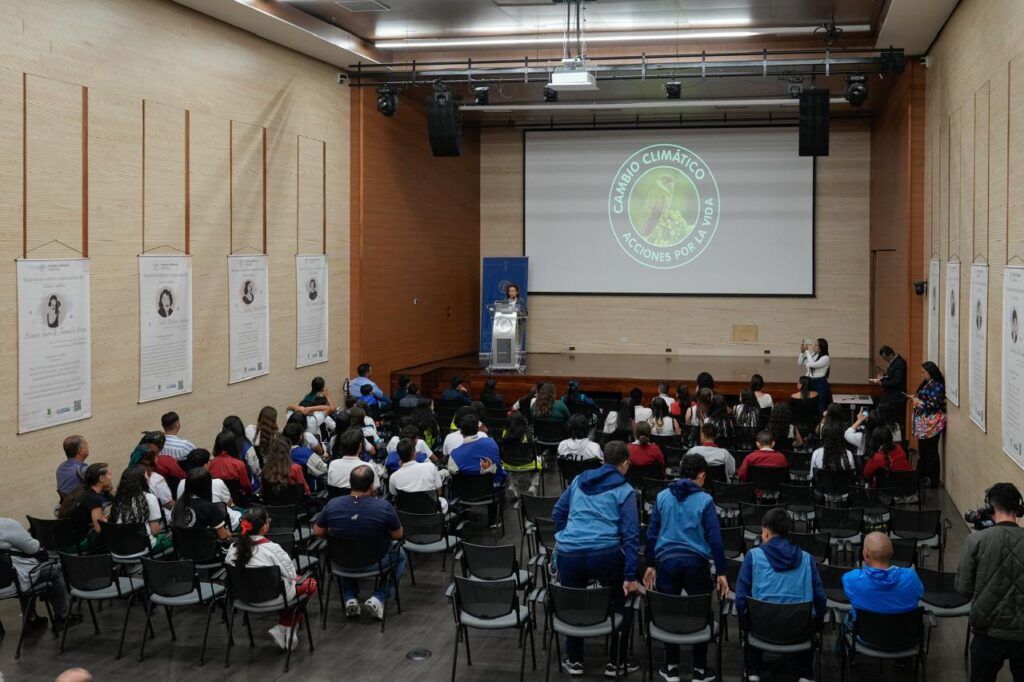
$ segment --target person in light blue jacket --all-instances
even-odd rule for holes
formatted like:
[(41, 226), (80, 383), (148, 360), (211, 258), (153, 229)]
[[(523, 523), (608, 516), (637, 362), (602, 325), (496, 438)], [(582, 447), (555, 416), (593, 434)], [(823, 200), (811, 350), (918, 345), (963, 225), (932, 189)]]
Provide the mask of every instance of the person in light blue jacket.
[[(612, 588), (615, 612), (624, 616), (619, 636), (613, 637), (609, 662), (605, 669), (605, 676), (623, 675), (640, 669), (637, 663), (626, 659), (626, 640), (623, 634), (629, 631), (629, 615), (624, 608), (625, 596), (639, 590), (637, 559), (639, 544), (639, 516), (635, 489), (624, 478), (630, 465), (627, 445), (620, 441), (611, 441), (604, 446), (604, 465), (580, 474), (563, 493), (554, 507), (552, 516), (556, 526), (556, 560), (560, 585), (583, 589), (595, 580), (603, 586)], [(561, 663), (562, 669), (571, 676), (583, 675), (583, 639), (566, 637), (566, 658)]]
[[(716, 508), (712, 497), (703, 490), (708, 464), (700, 454), (687, 454), (680, 461), (680, 477), (657, 496), (648, 524), (645, 556), (651, 564), (644, 576), (644, 587), (677, 596), (685, 589), (687, 595), (708, 594), (712, 587), (710, 561), (714, 561), (718, 593), (724, 597), (730, 589), (725, 574), (725, 555)], [(717, 671), (707, 666), (707, 642), (693, 646), (693, 682), (712, 682), (717, 679)], [(679, 645), (665, 643), (665, 664), (658, 673), (665, 682), (680, 682), (679, 659)]]
[[(747, 598), (769, 603), (786, 604), (812, 602), (812, 616), (820, 624), (825, 617), (827, 600), (816, 565), (810, 555), (787, 540), (792, 522), (784, 509), (774, 508), (767, 512), (762, 521), (761, 544), (746, 553), (738, 578), (735, 593), (735, 604), (741, 619), (747, 614)], [(790, 659), (794, 674), (803, 682), (813, 682), (813, 651), (793, 653)], [(745, 647), (748, 682), (760, 682), (764, 652), (754, 647)]]
[(858, 609), (885, 614), (903, 613), (916, 609), (924, 592), (922, 581), (914, 569), (890, 566), (893, 548), (890, 538), (881, 532), (872, 532), (865, 536), (863, 544), (863, 564), (861, 568), (850, 571), (842, 576), (843, 589), (852, 606), (851, 620)]

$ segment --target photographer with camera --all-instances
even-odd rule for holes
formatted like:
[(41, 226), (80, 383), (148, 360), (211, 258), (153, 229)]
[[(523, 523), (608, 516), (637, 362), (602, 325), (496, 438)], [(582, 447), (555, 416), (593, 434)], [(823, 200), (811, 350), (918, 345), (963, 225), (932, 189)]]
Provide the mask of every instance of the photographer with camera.
[(971, 598), (970, 627), (975, 635), (971, 645), (971, 682), (995, 682), (1004, 662), (1008, 659), (1014, 682), (1024, 682), (1024, 530), (1017, 525), (1017, 518), (1024, 516), (1024, 501), (1019, 490), (1012, 483), (1002, 482), (994, 485), (986, 492), (986, 508), (976, 513), (980, 518), (990, 515), (995, 525), (971, 534), (966, 540), (956, 578), (956, 587), (959, 592)]

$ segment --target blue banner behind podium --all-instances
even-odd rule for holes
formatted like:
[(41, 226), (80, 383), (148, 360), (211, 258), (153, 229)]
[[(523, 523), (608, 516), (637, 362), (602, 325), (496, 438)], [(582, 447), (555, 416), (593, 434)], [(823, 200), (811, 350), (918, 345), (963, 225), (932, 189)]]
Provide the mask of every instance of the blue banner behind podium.
[(506, 298), (506, 289), (511, 284), (518, 284), (520, 291), (520, 296), (524, 305), (528, 305), (527, 297), (528, 285), (528, 257), (489, 257), (483, 259), (482, 268), (481, 304), (480, 353), (491, 352), (491, 326), (487, 306), (497, 300)]

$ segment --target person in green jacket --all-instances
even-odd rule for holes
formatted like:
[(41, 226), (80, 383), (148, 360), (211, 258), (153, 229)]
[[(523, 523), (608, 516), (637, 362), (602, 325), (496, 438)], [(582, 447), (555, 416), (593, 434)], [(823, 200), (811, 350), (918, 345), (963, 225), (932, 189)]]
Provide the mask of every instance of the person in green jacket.
[(566, 423), (570, 417), (569, 408), (560, 400), (556, 400), (554, 384), (545, 381), (538, 390), (537, 395), (531, 406), (531, 410), (533, 421), (550, 421)]

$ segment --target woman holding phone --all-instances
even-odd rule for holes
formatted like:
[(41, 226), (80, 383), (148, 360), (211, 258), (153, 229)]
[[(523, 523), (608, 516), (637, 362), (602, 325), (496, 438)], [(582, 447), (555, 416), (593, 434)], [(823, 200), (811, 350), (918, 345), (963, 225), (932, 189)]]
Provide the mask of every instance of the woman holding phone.
[(922, 364), (922, 380), (914, 395), (908, 395), (913, 405), (913, 432), (918, 441), (919, 456), (918, 467), (922, 481), (931, 487), (938, 487), (940, 480), (940, 469), (938, 447), (940, 438), (946, 425), (946, 398), (944, 376), (934, 362), (927, 361)]
[(798, 363), (805, 368), (805, 374), (810, 380), (810, 390), (817, 392), (818, 396), (818, 412), (823, 413), (832, 401), (828, 380), (830, 369), (830, 359), (827, 339), (819, 338), (809, 345), (806, 341), (802, 343)]

